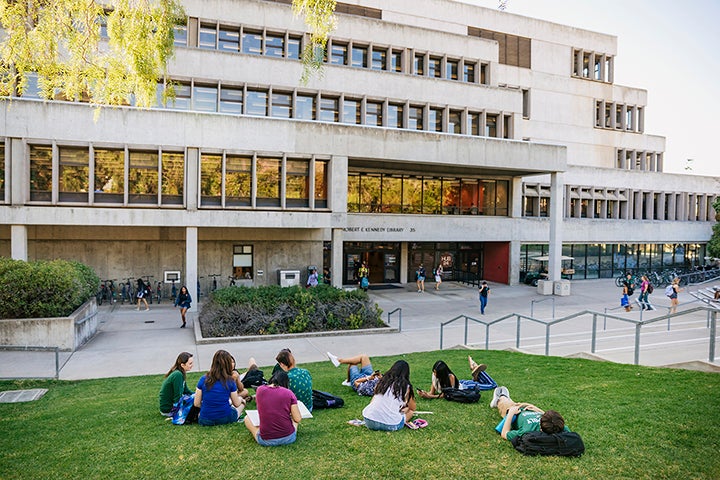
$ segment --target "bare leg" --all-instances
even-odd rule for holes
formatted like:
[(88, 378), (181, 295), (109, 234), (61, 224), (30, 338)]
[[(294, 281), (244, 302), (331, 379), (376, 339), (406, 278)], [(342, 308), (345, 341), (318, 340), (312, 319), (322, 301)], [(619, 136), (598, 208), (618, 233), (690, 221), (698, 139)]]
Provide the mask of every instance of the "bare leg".
[(257, 440), (257, 435), (259, 431), (259, 427), (254, 426), (251, 421), (249, 416), (245, 416), (244, 422), (246, 427), (250, 432), (255, 440), (256, 442)]
[(505, 396), (501, 396), (498, 401), (497, 408), (500, 416), (504, 418), (507, 414), (507, 412), (512, 406), (516, 404), (516, 402), (513, 402), (510, 398)]
[(338, 358), (338, 360), (341, 364), (354, 365), (359, 365), (362, 367), (364, 367), (372, 364), (371, 363), (369, 356), (365, 354), (361, 354), (353, 357), (343, 358)]

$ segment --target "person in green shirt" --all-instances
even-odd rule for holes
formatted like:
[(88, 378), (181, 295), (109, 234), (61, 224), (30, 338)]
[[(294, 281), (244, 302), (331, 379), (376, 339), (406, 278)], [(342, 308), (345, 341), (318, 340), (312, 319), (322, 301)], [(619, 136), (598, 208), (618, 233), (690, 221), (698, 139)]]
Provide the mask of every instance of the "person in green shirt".
[(500, 433), (503, 438), (512, 442), (526, 433), (540, 431), (549, 434), (557, 433), (570, 430), (565, 426), (564, 418), (557, 412), (553, 410), (544, 411), (531, 403), (517, 403), (510, 398), (508, 388), (501, 386), (495, 389), (493, 398), (490, 404), (490, 408), (497, 408), (500, 415), (504, 420)]
[(302, 401), (311, 412), (313, 405), (312, 396), (312, 379), (308, 370), (296, 366), (295, 358), (289, 349), (282, 349), (276, 357), (279, 367), (288, 374), (289, 382), (289, 388), (295, 395), (298, 401)]
[(172, 410), (174, 405), (178, 402), (182, 395), (191, 395), (192, 393), (188, 388), (186, 382), (186, 373), (192, 370), (193, 366), (193, 355), (188, 352), (183, 352), (178, 355), (175, 363), (166, 375), (159, 392), (159, 403), (160, 413), (164, 416), (172, 416)]

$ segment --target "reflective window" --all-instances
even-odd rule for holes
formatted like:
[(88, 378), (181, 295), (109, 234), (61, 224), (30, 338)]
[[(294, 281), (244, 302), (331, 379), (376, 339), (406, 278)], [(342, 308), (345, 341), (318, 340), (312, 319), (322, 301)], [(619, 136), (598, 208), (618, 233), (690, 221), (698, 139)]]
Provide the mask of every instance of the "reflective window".
[(411, 214), (422, 213), (422, 177), (417, 176), (407, 177), (407, 176), (403, 178), (403, 213), (409, 213)]
[(348, 207), (347, 205), (348, 212), (359, 212), (359, 204), (360, 174), (348, 174), (348, 193), (347, 197)]
[(385, 174), (382, 178), (382, 213), (402, 213), (402, 175), (389, 175)]
[(176, 25), (173, 30), (174, 38), (174, 45), (177, 46), (183, 46), (183, 47), (187, 45), (187, 27), (184, 25)]
[(80, 148), (72, 147), (59, 147), (59, 201), (64, 202), (88, 202), (89, 178), (89, 151), (87, 147)]
[(461, 134), (461, 124), (462, 112), (460, 111), (451, 110), (449, 113), (448, 122), (448, 132), (450, 133)]
[(226, 155), (225, 202), (225, 206), (251, 206), (252, 167), (252, 157), (245, 157)]
[(385, 49), (373, 48), (372, 53), (372, 57), (371, 68), (375, 70), (387, 70), (387, 50)]
[(287, 58), (292, 59), (296, 59), (296, 60), (300, 59), (301, 53), (301, 38), (297, 37), (289, 36), (287, 44)]
[(217, 32), (216, 25), (212, 24), (201, 24), (199, 31), (199, 40), (198, 44), (199, 48), (208, 49), (216, 49), (216, 42)]
[(360, 100), (350, 99), (343, 99), (343, 115), (342, 122), (350, 124), (361, 124), (361, 104)]
[(390, 58), (390, 69), (395, 72), (402, 73), (402, 60), (403, 54), (402, 50), (392, 50)]
[(184, 179), (184, 153), (180, 152), (162, 152), (162, 163), (161, 167), (162, 177), (162, 184), (161, 194), (162, 204), (167, 205), (183, 205)]
[(33, 72), (26, 73), (26, 84), (25, 89), (21, 96), (24, 98), (33, 98), (40, 99), (40, 90), (38, 82), (38, 74)]
[(281, 160), (272, 158), (258, 158), (256, 167), (257, 177), (257, 194), (256, 203), (258, 207), (267, 206), (280, 206)]
[(262, 32), (243, 31), (242, 40), (242, 53), (258, 55), (262, 55)]
[(200, 164), (201, 176), (200, 182), (201, 206), (221, 206), (222, 169), (222, 155), (217, 155), (201, 154)]
[(193, 89), (193, 109), (197, 111), (213, 112), (217, 111), (217, 87), (213, 86), (209, 86), (195, 85)]
[(414, 74), (416, 75), (420, 75), (420, 76), (424, 75), (424, 65), (425, 55), (423, 54), (416, 54), (414, 57)]
[(48, 146), (38, 146), (32, 145), (30, 148), (30, 201), (43, 201), (47, 202), (51, 201), (52, 181), (52, 147)]
[(335, 98), (331, 98), (323, 97), (320, 101), (320, 105), (319, 120), (327, 122), (338, 122), (339, 118), (338, 107), (339, 99)]
[(295, 118), (299, 119), (310, 120), (314, 120), (316, 113), (315, 101), (316, 97), (315, 95), (311, 95), (297, 94), (295, 101)]
[(124, 185), (125, 155), (124, 150), (114, 150), (108, 149), (94, 148), (94, 162), (95, 166), (94, 179), (94, 198), (96, 203), (123, 203)]
[(328, 161), (320, 160), (315, 160), (314, 167), (315, 165), (315, 186), (314, 184), (315, 192), (315, 208), (327, 208), (327, 186), (328, 182), (327, 175), (327, 171)]
[(249, 115), (262, 116), (267, 116), (268, 112), (268, 92), (266, 91), (252, 90), (248, 89), (247, 93), (245, 113)]
[(423, 119), (423, 107), (415, 106), (410, 106), (408, 112), (409, 116), (407, 129), (424, 130)]
[(220, 26), (219, 34), (218, 39), (218, 49), (222, 51), (238, 52), (240, 43), (239, 30), (238, 28), (226, 27)]
[(129, 203), (139, 203), (156, 204), (158, 200), (158, 152), (129, 151), (129, 170), (128, 181)]
[(378, 126), (382, 126), (382, 103), (377, 102), (373, 102), (367, 101), (366, 105), (365, 124), (368, 125)]
[(459, 76), (458, 77), (459, 69), (459, 62), (456, 60), (446, 60), (446, 73), (445, 78), (452, 80), (458, 80)]
[(219, 111), (225, 113), (242, 114), (243, 100), (243, 88), (232, 88), (223, 86), (220, 90), (220, 98)]
[(438, 57), (429, 57), (428, 64), (428, 76), (438, 78), (442, 77), (442, 73), (441, 66), (442, 59)]
[(368, 174), (362, 176), (360, 186), (360, 211), (368, 213), (380, 212), (381, 190), (381, 176), (377, 174)]
[(429, 112), (428, 121), (428, 129), (431, 131), (442, 132), (443, 116), (443, 109), (430, 108), (428, 114)]
[(475, 70), (476, 66), (474, 63), (470, 63), (466, 62), (463, 66), (463, 82), (474, 83), (475, 81)]
[(492, 137), (497, 137), (497, 125), (498, 115), (486, 115), (486, 121), (485, 136)]
[(237, 279), (253, 279), (253, 245), (233, 245), (233, 277)]
[(292, 93), (287, 93), (273, 92), (272, 97), (272, 116), (282, 118), (292, 118)]
[(309, 160), (294, 160), (288, 159), (286, 162), (286, 207), (309, 207)]
[(166, 102), (166, 108), (178, 110), (190, 110), (192, 91), (190, 84), (184, 83), (173, 83), (172, 88), (175, 94), (175, 98), (168, 98)]
[(387, 115), (388, 117), (387, 122), (387, 126), (393, 128), (403, 128), (403, 114), (404, 106), (401, 104), (388, 104), (388, 111)]
[(442, 181), (438, 178), (428, 177), (424, 177), (423, 182), (423, 196), (422, 213), (427, 214), (440, 214), (442, 211)]
[(337, 44), (333, 42), (331, 47), (330, 58), (330, 63), (336, 65), (347, 65), (348, 53), (348, 46), (345, 44)]
[(279, 58), (284, 56), (284, 34), (273, 34), (267, 33), (265, 37), (265, 55)]
[(468, 112), (467, 119), (467, 129), (466, 133), (470, 135), (479, 136), (480, 134), (480, 124), (481, 114), (474, 112)]
[(358, 68), (368, 68), (368, 48), (364, 46), (352, 46), (352, 57), (351, 66)]
[(473, 179), (461, 179), (460, 202), (461, 214), (471, 214), (475, 215), (479, 213), (479, 207), (478, 209), (479, 201), (478, 199), (479, 195), (479, 184), (477, 180)]

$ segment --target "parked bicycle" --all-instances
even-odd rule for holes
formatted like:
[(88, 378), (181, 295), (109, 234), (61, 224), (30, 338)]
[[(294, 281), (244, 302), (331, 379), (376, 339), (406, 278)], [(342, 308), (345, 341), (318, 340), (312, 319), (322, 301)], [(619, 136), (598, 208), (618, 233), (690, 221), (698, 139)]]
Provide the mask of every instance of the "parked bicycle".
[(121, 304), (123, 304), (127, 301), (130, 305), (136, 303), (135, 298), (135, 294), (134, 283), (131, 278), (127, 278), (125, 283), (122, 283), (121, 292)]
[(115, 287), (114, 283), (117, 279), (107, 279), (101, 281), (100, 287), (98, 293), (96, 294), (96, 298), (98, 306), (102, 305), (103, 301), (108, 301), (111, 305), (115, 299)]

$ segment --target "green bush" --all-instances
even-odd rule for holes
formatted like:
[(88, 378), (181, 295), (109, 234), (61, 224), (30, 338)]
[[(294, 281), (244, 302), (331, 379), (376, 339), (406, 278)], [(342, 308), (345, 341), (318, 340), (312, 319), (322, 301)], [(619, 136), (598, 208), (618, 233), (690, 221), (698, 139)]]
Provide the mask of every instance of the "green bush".
[(62, 260), (28, 262), (0, 257), (0, 318), (35, 318), (68, 316), (81, 305), (96, 294), (100, 280), (92, 269), (82, 263)]
[(209, 337), (279, 334), (382, 327), (381, 311), (376, 304), (371, 303), (366, 293), (360, 290), (347, 291), (322, 284), (314, 288), (304, 289), (296, 286), (285, 288), (278, 286), (256, 287), (238, 286), (228, 287), (215, 291), (209, 302), (204, 305), (199, 317), (203, 335)]

